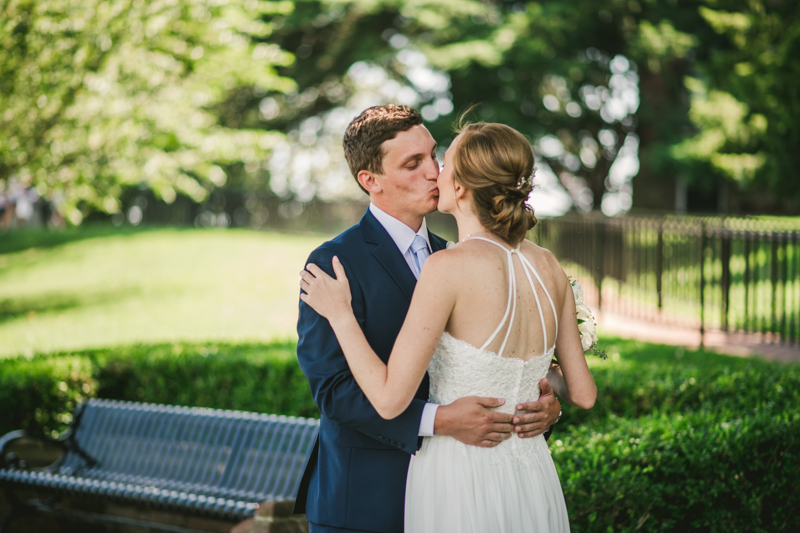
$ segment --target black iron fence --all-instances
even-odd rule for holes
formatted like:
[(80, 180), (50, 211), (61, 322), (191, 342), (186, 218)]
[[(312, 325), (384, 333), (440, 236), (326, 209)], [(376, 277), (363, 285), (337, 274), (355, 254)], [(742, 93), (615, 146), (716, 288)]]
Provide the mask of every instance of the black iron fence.
[(800, 218), (757, 219), (683, 216), (610, 218), (572, 215), (541, 221), (533, 231), (532, 238), (556, 254), (569, 274), (580, 281), (584, 287), (589, 303), (602, 310), (670, 325), (698, 328), (701, 334), (711, 330), (760, 334), (764, 342), (798, 344), (800, 335)]
[[(760, 334), (764, 341), (800, 345), (800, 218), (750, 218), (675, 216), (633, 216), (614, 218), (592, 215), (569, 215), (540, 221), (529, 237), (555, 253), (570, 274), (584, 286), (588, 302), (593, 308), (669, 325), (695, 328), (702, 333), (711, 330)], [(282, 201), (274, 195), (227, 191), (213, 193), (205, 204), (199, 205), (181, 197), (171, 206), (154, 198), (149, 191), (140, 191), (126, 200), (126, 210), (120, 217), (119, 224), (138, 207), (139, 222), (207, 226), (266, 228), (284, 231), (319, 231), (334, 234), (357, 222), (366, 210), (366, 202), (326, 202), (315, 200), (305, 204)], [(456, 241), (457, 231), (453, 217), (433, 212), (428, 218), (429, 227), (443, 237)]]

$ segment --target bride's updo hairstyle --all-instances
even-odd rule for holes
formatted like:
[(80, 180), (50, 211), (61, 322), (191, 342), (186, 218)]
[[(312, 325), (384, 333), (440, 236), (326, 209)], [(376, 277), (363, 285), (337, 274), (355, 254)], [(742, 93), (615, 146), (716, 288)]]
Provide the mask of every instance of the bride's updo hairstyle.
[(473, 193), (473, 210), (486, 230), (498, 236), (513, 246), (520, 242), (537, 221), (532, 210), (526, 202), (531, 191), (534, 168), (534, 158), (530, 143), (524, 136), (514, 129), (503, 124), (478, 122), (461, 126), (456, 131), (461, 135), (452, 160), (455, 180)]

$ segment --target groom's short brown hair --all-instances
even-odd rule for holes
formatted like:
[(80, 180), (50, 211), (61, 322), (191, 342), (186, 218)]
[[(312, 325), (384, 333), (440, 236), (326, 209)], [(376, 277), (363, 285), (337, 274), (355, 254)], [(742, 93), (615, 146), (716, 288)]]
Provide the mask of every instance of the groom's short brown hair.
[(371, 107), (365, 110), (350, 123), (345, 132), (343, 142), (345, 157), (352, 174), (356, 180), (359, 172), (365, 170), (379, 174), (383, 174), (382, 161), (384, 154), (382, 145), (385, 141), (395, 138), (399, 132), (406, 131), (423, 122), (422, 117), (419, 112), (407, 106), (391, 104)]

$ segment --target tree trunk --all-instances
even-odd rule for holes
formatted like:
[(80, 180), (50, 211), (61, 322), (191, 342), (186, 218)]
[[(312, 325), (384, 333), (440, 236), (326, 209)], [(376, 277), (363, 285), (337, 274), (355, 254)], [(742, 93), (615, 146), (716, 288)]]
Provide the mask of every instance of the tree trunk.
[(675, 124), (686, 121), (688, 106), (684, 93), (683, 80), (689, 63), (683, 59), (675, 59), (655, 71), (644, 64), (640, 66), (640, 105), (638, 114), (639, 158), (640, 170), (633, 180), (633, 209), (670, 211), (674, 212), (678, 206), (676, 201), (678, 176), (672, 171), (666, 169), (657, 163), (665, 157), (659, 153), (667, 150), (671, 142), (667, 137), (676, 133)]

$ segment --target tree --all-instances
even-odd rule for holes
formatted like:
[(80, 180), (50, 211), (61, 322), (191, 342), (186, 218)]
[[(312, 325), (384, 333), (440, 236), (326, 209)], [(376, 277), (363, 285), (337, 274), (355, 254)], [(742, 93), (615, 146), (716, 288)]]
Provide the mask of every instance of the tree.
[[(279, 165), (270, 164), (280, 194), (294, 194), (302, 200), (323, 189), (320, 183), (331, 178), (328, 169), (314, 169), (312, 163), (337, 159), (337, 173), (348, 173), (340, 164), (338, 141), (341, 131), (326, 133), (327, 118), (338, 112), (355, 115), (362, 107), (383, 101), (398, 101), (420, 107), (433, 134), (445, 147), (452, 136), (453, 111), (479, 101), (478, 118), (508, 123), (526, 134), (536, 146), (541, 166), (553, 168), (576, 205), (584, 209), (599, 209), (608, 184), (612, 193), (628, 193), (630, 173), (612, 184), (605, 179), (623, 147), (635, 157), (634, 114), (638, 105), (636, 66), (620, 55), (621, 45), (610, 46), (610, 53), (593, 47), (597, 31), (586, 31), (598, 23), (584, 20), (582, 6), (564, 8), (561, 3), (495, 4), (473, 1), (452, 3), (438, 1), (414, 2), (400, 1), (376, 3), (367, 1), (302, 3), (289, 17), (282, 17), (283, 29), (274, 35), (283, 48), (296, 51), (299, 61), (281, 71), (299, 81), (297, 94), (271, 95), (246, 107), (255, 110), (260, 104), (265, 126), (290, 130), (289, 146), (280, 152)], [(326, 150), (331, 156), (302, 157), (301, 136), (308, 136), (309, 127), (319, 134), (310, 144), (315, 151)], [(599, 39), (609, 45), (623, 41), (613, 31), (603, 28)], [(288, 179), (290, 164), (298, 170), (296, 179)], [(299, 168), (297, 161), (310, 160), (308, 167)], [(371, 87), (370, 74), (380, 87)], [(602, 2), (587, 0), (594, 8)]]
[[(601, 0), (586, 0), (572, 3), (555, 2), (501, 3), (407, 4), (403, 29), (426, 54), (433, 65), (447, 72), (452, 78), (453, 105), (462, 110), (471, 103), (478, 103), (477, 118), (506, 123), (523, 132), (535, 146), (540, 170), (551, 169), (578, 210), (604, 209), (608, 212), (620, 212), (630, 205), (604, 205), (604, 196), (630, 199), (630, 171), (618, 167), (611, 171), (621, 154), (635, 158), (637, 144), (635, 116), (639, 107), (638, 78), (635, 65), (627, 58), (624, 37), (618, 26), (606, 24), (587, 13), (599, 13), (612, 17), (604, 8), (615, 3)], [(448, 120), (433, 125), (440, 137), (447, 136)]]
[[(800, 78), (800, 3), (782, 0), (737, 2), (725, 0), (713, 2), (708, 1), (698, 7), (697, 16), (704, 22), (705, 30), (697, 33), (699, 41), (695, 70), (685, 81), (691, 96), (690, 117), (696, 132), (674, 146), (671, 155), (686, 167), (693, 180), (716, 181), (740, 196), (739, 205), (722, 205), (723, 209), (732, 208), (756, 210), (769, 209), (786, 212), (800, 212), (800, 189), (797, 185), (797, 170), (800, 165), (800, 122), (800, 95), (796, 89)], [(755, 202), (760, 194), (762, 198), (761, 204)]]
[(256, 0), (129, 0), (87, 0), (78, 4), (65, 0), (9, 0), (0, 7), (0, 158), (0, 182), (15, 178), (35, 186), (40, 194), (52, 198), (69, 221), (77, 225), (92, 208), (112, 213), (120, 209), (119, 197), (126, 186), (141, 185), (152, 189), (161, 199), (171, 203), (179, 192), (201, 201), (211, 189), (227, 181), (223, 165), (238, 161), (259, 161), (283, 135), (269, 131), (231, 127), (219, 122), (219, 109), (240, 86), (264, 93), (293, 91), (295, 84), (291, 79), (278, 75), (275, 67), (289, 65), (294, 57), (278, 46), (256, 41), (267, 37), (274, 29), (260, 17), (291, 12), (291, 3)]
[(298, 3), (290, 14), (268, 17), (268, 23), (281, 27), (270, 36), (270, 41), (296, 53), (297, 61), (278, 70), (281, 74), (296, 81), (298, 90), (285, 93), (251, 94), (239, 101), (236, 109), (231, 108), (226, 115), (242, 118), (248, 126), (287, 131), (286, 140), (278, 144), (263, 168), (244, 169), (236, 179), (238, 183), (253, 186), (268, 179), (272, 192), (286, 200), (292, 199), (306, 202), (315, 197), (325, 199), (364, 198), (364, 194), (355, 183), (343, 158), (341, 139), (347, 123), (366, 107), (389, 102), (401, 103), (424, 108), (430, 104), (449, 105), (449, 76), (431, 67), (425, 57), (408, 38), (398, 33), (397, 26), (401, 19), (399, 9), (404, 2), (339, 2), (323, 1)]

